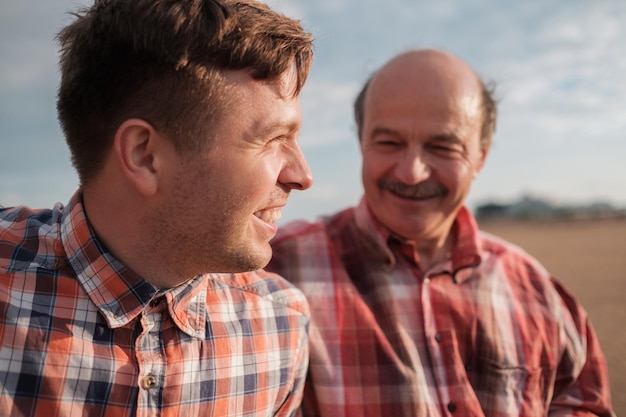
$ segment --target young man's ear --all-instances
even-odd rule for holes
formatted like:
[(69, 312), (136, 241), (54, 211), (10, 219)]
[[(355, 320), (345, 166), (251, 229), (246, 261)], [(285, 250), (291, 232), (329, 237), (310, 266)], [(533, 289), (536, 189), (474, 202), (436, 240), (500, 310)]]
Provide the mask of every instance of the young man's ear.
[(158, 190), (158, 158), (155, 151), (158, 149), (159, 134), (152, 125), (141, 119), (128, 119), (119, 126), (114, 139), (113, 151), (123, 174), (131, 185), (142, 195), (152, 195)]

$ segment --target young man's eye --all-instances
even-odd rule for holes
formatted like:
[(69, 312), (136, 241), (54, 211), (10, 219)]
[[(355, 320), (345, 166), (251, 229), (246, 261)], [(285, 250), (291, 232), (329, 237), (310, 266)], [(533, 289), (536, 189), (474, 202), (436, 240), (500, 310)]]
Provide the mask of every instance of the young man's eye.
[(275, 144), (283, 142), (285, 142), (287, 138), (283, 135), (279, 136), (277, 136), (272, 138), (269, 140), (268, 140), (267, 144)]

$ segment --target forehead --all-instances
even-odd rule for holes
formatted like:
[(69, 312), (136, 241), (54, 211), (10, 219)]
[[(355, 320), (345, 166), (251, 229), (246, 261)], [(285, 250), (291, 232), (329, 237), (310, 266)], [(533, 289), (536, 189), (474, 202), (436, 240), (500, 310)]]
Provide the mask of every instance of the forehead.
[(364, 103), (364, 124), (366, 129), (373, 124), (389, 124), (391, 128), (416, 130), (435, 129), (443, 130), (466, 129), (478, 129), (482, 123), (482, 93), (479, 80), (472, 71), (465, 71), (440, 65), (427, 65), (401, 62), (382, 68), (372, 79)]
[(301, 121), (301, 110), (298, 96), (295, 92), (297, 77), (294, 70), (285, 72), (279, 77), (275, 79), (262, 80), (254, 79), (248, 71), (244, 70), (224, 72), (224, 78), (223, 101), (227, 102), (219, 122), (233, 129), (237, 127), (245, 127), (249, 130), (248, 134), (261, 136), (278, 128), (297, 130)]
[(289, 69), (278, 76), (279, 77), (264, 79), (257, 79), (253, 77), (251, 71), (247, 69), (235, 70), (226, 70), (221, 73), (224, 84), (229, 90), (230, 94), (238, 95), (237, 90), (250, 92), (254, 91), (258, 91), (262, 89), (270, 91), (279, 99), (290, 99), (297, 98), (298, 74), (294, 64)]

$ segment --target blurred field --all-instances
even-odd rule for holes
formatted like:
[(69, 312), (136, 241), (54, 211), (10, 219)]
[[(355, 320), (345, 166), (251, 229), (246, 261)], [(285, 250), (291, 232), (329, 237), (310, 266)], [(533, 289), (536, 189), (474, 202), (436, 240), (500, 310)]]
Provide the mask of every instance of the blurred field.
[(504, 220), (484, 221), (480, 223), (481, 229), (497, 235), (517, 244), (542, 262), (547, 269), (573, 293), (586, 309), (596, 330), (608, 362), (611, 383), (613, 403), (617, 416), (626, 416), (626, 324), (626, 218), (583, 220), (526, 220), (512, 221)]

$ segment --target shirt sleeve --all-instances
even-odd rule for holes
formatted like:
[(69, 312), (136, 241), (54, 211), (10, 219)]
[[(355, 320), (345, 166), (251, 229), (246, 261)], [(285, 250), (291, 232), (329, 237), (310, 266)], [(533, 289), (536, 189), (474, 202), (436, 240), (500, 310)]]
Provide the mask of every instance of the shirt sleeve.
[(561, 298), (564, 309), (564, 340), (565, 347), (558, 366), (553, 396), (549, 409), (549, 416), (553, 417), (562, 416), (592, 416), (615, 417), (611, 404), (611, 398), (607, 364), (595, 332), (587, 315), (583, 308), (559, 282), (554, 281), (555, 287)]

